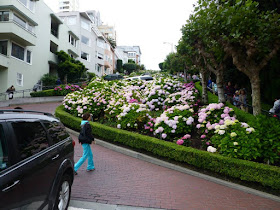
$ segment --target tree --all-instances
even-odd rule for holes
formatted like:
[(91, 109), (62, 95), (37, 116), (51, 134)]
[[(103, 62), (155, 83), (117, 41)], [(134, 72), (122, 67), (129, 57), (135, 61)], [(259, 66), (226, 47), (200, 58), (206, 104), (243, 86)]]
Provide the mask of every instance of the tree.
[(195, 16), (206, 17), (207, 26), (204, 31), (205, 36), (222, 45), (224, 51), (232, 60), (237, 69), (247, 75), (250, 80), (252, 92), (253, 115), (261, 114), (260, 78), (260, 72), (276, 54), (280, 47), (280, 15), (274, 11), (260, 11), (258, 8), (258, 3), (251, 0), (241, 0), (231, 1), (221, 0), (222, 4), (218, 4), (217, 1), (207, 0), (199, 0), (198, 5), (195, 10), (197, 15)]
[(117, 70), (119, 73), (123, 73), (123, 67), (122, 69), (123, 63), (122, 65), (122, 60), (118, 59), (117, 62)]
[(158, 64), (161, 71), (165, 70), (163, 68), (164, 63), (162, 62)]
[(123, 69), (125, 70), (130, 74), (134, 71), (136, 70), (136, 64), (134, 63), (126, 63), (123, 65)]
[(59, 77), (62, 79), (66, 80), (67, 77), (68, 82), (74, 82), (78, 80), (85, 71), (86, 73), (86, 69), (83, 63), (82, 63), (78, 60), (76, 60), (70, 57), (67, 53), (63, 51), (60, 51), (56, 53), (58, 57), (58, 69), (57, 69)]
[(111, 46), (115, 49), (116, 47), (116, 41), (110, 37), (107, 38), (107, 39)]

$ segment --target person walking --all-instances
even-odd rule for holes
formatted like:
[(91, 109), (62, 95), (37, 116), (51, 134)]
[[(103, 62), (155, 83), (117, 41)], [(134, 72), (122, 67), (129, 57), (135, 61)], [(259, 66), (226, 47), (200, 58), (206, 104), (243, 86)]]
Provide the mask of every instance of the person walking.
[(79, 160), (74, 166), (75, 175), (77, 175), (77, 172), (81, 165), (88, 159), (87, 172), (95, 170), (92, 151), (90, 146), (93, 141), (94, 141), (94, 136), (93, 138), (92, 132), (91, 125), (90, 127), (89, 121), (91, 121), (91, 117), (92, 117), (90, 113), (86, 113), (84, 114), (83, 115), (83, 119), (81, 122), (81, 131), (79, 137), (79, 143), (81, 143), (83, 148), (83, 155)]

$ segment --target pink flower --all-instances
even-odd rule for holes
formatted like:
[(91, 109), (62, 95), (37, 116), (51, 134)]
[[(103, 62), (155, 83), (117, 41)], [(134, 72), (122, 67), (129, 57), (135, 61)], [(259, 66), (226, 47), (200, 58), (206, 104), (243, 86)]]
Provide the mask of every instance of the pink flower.
[(153, 130), (151, 127), (150, 129), (151, 133)]
[(180, 139), (179, 140), (178, 139), (176, 143), (179, 145), (182, 145), (184, 142), (184, 140)]
[(167, 136), (167, 134), (163, 133), (162, 136), (162, 137), (164, 140)]
[(191, 135), (189, 134), (187, 134), (184, 136), (186, 139), (191, 138)]
[(201, 138), (206, 138), (206, 135), (201, 135), (200, 139)]
[(195, 127), (199, 129), (201, 126), (200, 124), (196, 124), (198, 125)]

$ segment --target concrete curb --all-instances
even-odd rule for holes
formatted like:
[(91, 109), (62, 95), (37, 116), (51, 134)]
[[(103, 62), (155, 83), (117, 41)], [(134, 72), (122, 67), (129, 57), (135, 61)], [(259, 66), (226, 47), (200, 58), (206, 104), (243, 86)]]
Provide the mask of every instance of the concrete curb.
[[(139, 207), (129, 206), (119, 205), (105, 204), (92, 202), (73, 200), (71, 200), (69, 206), (69, 210), (73, 209), (73, 210), (77, 209), (78, 210), (162, 210), (164, 209), (150, 208)], [(76, 208), (71, 208), (71, 207), (75, 207)]]
[(0, 107), (7, 107), (13, 105), (33, 104), (38, 103), (54, 102), (58, 102), (63, 101), (64, 97), (65, 96), (52, 96), (48, 97), (33, 97), (19, 98), (15, 98), (11, 100), (1, 101), (0, 102)]
[[(230, 182), (220, 179), (203, 174), (174, 164), (157, 159), (144, 154), (139, 153), (125, 148), (120, 147), (110, 143), (97, 139), (95, 139), (96, 143), (97, 144), (104, 147), (117, 152), (148, 162), (174, 170), (187, 174), (207, 180), (221, 185), (242, 191), (251, 194), (259, 196), (265, 198), (280, 202), (280, 197), (273, 195), (244, 186)], [(79, 133), (68, 128), (67, 127), (67, 131), (72, 134), (78, 137)]]

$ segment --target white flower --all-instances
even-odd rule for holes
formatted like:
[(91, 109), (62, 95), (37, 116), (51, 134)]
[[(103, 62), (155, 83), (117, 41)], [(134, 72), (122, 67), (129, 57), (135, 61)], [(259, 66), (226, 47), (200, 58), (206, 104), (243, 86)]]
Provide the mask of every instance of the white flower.
[(223, 135), (225, 132), (225, 130), (219, 130), (218, 133), (219, 135)]
[(233, 142), (233, 143), (236, 147), (238, 144), (238, 142)]
[(130, 123), (128, 123), (127, 125), (129, 128), (130, 124)]
[(136, 128), (138, 126), (136, 122), (134, 125)]
[(117, 127), (118, 128), (120, 129), (121, 128), (121, 124), (118, 124)]
[(218, 150), (217, 149), (211, 146), (208, 146), (207, 149), (208, 152), (214, 153)]
[(233, 131), (230, 135), (232, 136), (230, 137), (234, 137), (238, 135), (234, 132)]

